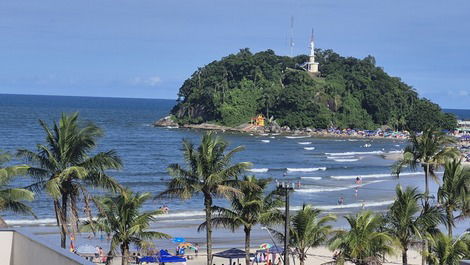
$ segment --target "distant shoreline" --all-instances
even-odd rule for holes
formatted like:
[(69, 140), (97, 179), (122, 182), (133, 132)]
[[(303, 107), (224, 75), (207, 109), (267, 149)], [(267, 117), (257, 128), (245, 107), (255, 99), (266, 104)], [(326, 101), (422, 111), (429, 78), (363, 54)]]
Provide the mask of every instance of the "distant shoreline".
[(179, 125), (173, 121), (169, 115), (153, 123), (155, 127), (163, 127), (172, 129), (183, 128), (201, 130), (208, 130), (226, 132), (235, 132), (252, 135), (265, 136), (271, 135), (309, 137), (328, 138), (351, 139), (378, 139), (401, 140), (407, 140), (409, 136), (402, 134), (398, 137), (390, 136), (368, 135), (361, 134), (355, 131), (350, 134), (346, 132), (349, 130), (341, 130), (342, 133), (329, 132), (326, 130), (319, 131), (306, 128), (299, 130), (300, 129), (290, 130), (291, 129), (286, 130), (281, 128), (279, 131), (272, 131), (267, 127), (252, 126), (249, 124), (245, 124), (235, 127), (231, 127), (208, 123)]

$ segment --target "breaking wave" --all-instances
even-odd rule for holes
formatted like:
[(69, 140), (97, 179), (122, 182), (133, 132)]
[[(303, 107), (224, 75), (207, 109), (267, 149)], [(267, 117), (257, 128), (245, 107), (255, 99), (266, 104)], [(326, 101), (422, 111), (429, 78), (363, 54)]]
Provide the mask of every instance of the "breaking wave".
[[(376, 174), (360, 175), (342, 176), (331, 176), (331, 178), (336, 179), (355, 179), (358, 177), (363, 179), (366, 178), (380, 178), (391, 177), (393, 176), (389, 173), (384, 173), (386, 174)], [(424, 173), (420, 172), (409, 172), (407, 173), (401, 173), (400, 176), (406, 176), (421, 175)]]
[(268, 172), (269, 169), (267, 168), (253, 168), (251, 169), (247, 169), (247, 171), (258, 173)]
[(324, 153), (328, 156), (343, 156), (360, 155), (377, 154), (382, 154), (385, 152), (381, 151), (371, 151), (369, 152), (351, 152), (333, 153)]
[(305, 193), (313, 193), (326, 192), (339, 191), (351, 189), (358, 187), (364, 186), (370, 184), (382, 182), (386, 181), (384, 180), (377, 180), (375, 181), (371, 181), (366, 183), (360, 184), (356, 184), (347, 186), (337, 187), (319, 187), (315, 188), (299, 189), (295, 189), (296, 192)]
[(324, 167), (318, 167), (316, 168), (287, 168), (287, 171), (290, 172), (312, 172), (321, 170), (324, 171), (328, 168)]

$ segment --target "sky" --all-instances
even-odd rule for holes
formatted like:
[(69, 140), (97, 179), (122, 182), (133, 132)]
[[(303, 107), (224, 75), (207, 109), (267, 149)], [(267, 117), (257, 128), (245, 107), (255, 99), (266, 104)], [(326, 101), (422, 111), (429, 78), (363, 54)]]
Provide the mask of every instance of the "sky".
[(308, 54), (308, 41), (313, 27), (315, 32), (316, 46), (323, 49), (332, 49), (344, 56), (364, 57), (373, 54), (378, 65), (391, 75), (399, 77), (418, 91), (421, 96), (428, 98), (446, 108), (470, 108), (470, 0), (441, 1), (431, 0), (253, 0), (228, 1), (224, 0), (56, 0), (1, 0), (0, 8), (0, 93), (85, 96), (175, 99), (180, 86), (197, 68), (246, 47), (254, 52), (270, 49), (281, 55), (289, 55), (290, 17), (294, 17), (294, 54)]

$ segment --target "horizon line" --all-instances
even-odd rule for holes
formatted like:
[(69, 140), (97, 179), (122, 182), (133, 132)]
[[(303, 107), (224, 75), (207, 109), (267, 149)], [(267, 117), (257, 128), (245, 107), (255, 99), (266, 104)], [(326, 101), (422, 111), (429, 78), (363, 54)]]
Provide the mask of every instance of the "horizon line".
[(49, 94), (31, 94), (13, 93), (0, 93), (0, 95), (4, 95), (23, 96), (43, 96), (62, 97), (75, 97), (94, 98), (103, 98), (122, 99), (142, 99), (147, 100), (145, 99), (152, 100), (156, 100), (154, 99), (163, 100), (172, 100), (177, 101), (177, 99), (167, 98), (148, 98), (136, 97), (132, 97), (114, 96), (116, 97), (110, 96), (93, 96), (73, 95), (69, 95)]
[[(43, 96), (64, 97), (74, 97), (95, 98), (102, 98), (123, 99), (133, 99), (154, 100), (172, 100), (177, 101), (177, 99), (167, 98), (150, 98), (132, 97), (128, 97), (118, 96), (114, 97), (108, 96), (92, 96), (72, 95), (67, 95), (47, 94), (28, 94), (4, 93), (0, 93), (0, 95), (6, 95), (27, 96)], [(458, 108), (449, 108), (443, 107), (438, 104), (441, 109), (446, 110), (444, 109), (453, 110), (470, 110), (470, 109)]]

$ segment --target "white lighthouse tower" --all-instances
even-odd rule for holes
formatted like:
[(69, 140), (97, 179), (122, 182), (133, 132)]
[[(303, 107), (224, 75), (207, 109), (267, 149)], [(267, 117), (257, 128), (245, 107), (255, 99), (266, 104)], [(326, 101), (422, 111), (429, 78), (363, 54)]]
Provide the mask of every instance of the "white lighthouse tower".
[(319, 63), (315, 62), (315, 51), (314, 34), (312, 29), (312, 33), (309, 48), (310, 48), (309, 61), (305, 64), (307, 64), (307, 71), (311, 74), (316, 76), (319, 75)]

